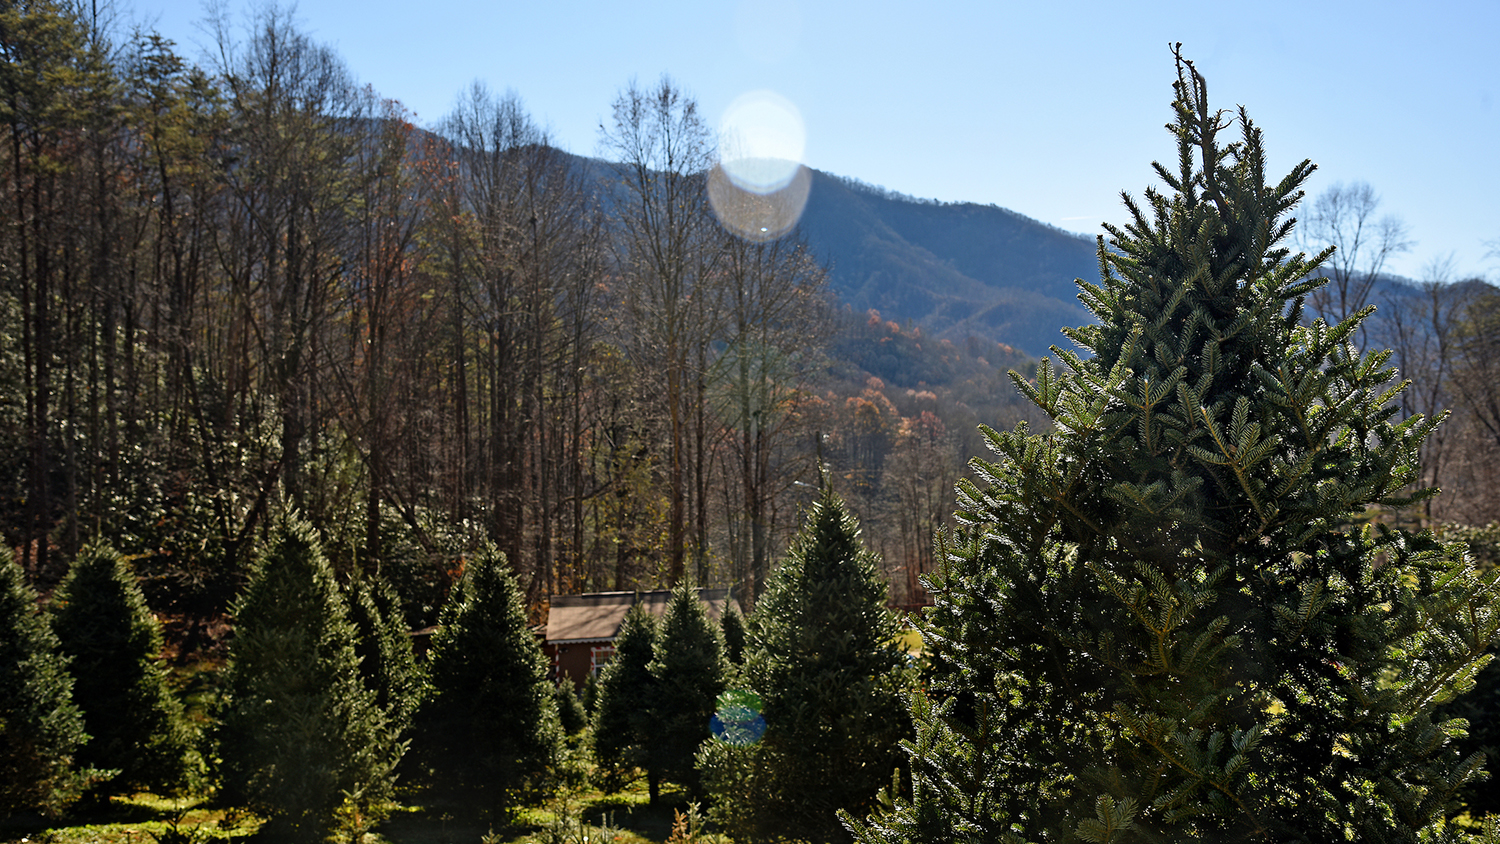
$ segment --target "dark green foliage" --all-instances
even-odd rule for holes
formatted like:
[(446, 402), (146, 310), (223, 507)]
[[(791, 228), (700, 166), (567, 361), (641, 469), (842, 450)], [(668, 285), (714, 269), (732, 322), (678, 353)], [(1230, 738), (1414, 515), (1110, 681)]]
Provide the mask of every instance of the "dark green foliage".
[(78, 753), (79, 763), (120, 773), (96, 789), (101, 794), (147, 789), (162, 793), (177, 791), (186, 785), (191, 741), (187, 731), (180, 702), (172, 695), (161, 657), (163, 643), (160, 624), (151, 613), (132, 570), (111, 546), (96, 543), (82, 550), (52, 600), (53, 624), (62, 652), (70, 658), (74, 701), (81, 710), (90, 740)]
[(1483, 569), (1491, 569), (1500, 566), (1500, 523), (1493, 523), (1483, 526), (1475, 526), (1452, 523), (1441, 524), (1435, 528), (1435, 533), (1442, 542), (1462, 542), (1466, 544), (1469, 552), (1475, 563)]
[[(1103, 324), (1069, 332), (1090, 358), (1058, 350), (1065, 368), (1041, 367), (1034, 384), (1014, 375), (1017, 385), (1055, 424), (1052, 434), (986, 432), (997, 459), (974, 464), (979, 481), (960, 484), (959, 533), (930, 589), (937, 600), (922, 629), (934, 671), (925, 693), (910, 698), (918, 736), (911, 747), (911, 793), (853, 828), (864, 842), (1143, 841), (1438, 841), (1459, 835), (1441, 825), (1480, 760), (1460, 757), (1431, 715), (1434, 704), (1470, 684), (1497, 625), (1494, 575), (1478, 576), (1452, 546), (1361, 521), (1370, 506), (1402, 506), (1401, 491), (1417, 479), (1417, 449), (1435, 421), (1419, 418), (1397, 422), (1386, 352), (1359, 357), (1349, 341), (1362, 314), (1334, 326), (1302, 321), (1301, 297), (1321, 282), (1304, 280), (1324, 257), (1289, 256), (1290, 211), (1313, 167), (1305, 161), (1279, 182), (1266, 182), (1261, 134), (1246, 117), (1209, 111), (1203, 78), (1180, 59), (1175, 104), (1176, 167), (1155, 167), (1169, 192), (1148, 189), (1143, 205), (1126, 196), (1131, 222), (1098, 246), (1102, 280), (1080, 294)], [(1217, 134), (1237, 127), (1232, 144)]]
[(630, 772), (645, 765), (649, 737), (647, 709), (655, 697), (653, 678), (648, 670), (654, 651), (658, 622), (644, 604), (637, 601), (627, 613), (615, 641), (616, 652), (600, 673), (594, 709), (594, 756), (606, 790), (617, 790), (623, 786)]
[(743, 661), (747, 632), (745, 619), (737, 603), (732, 598), (725, 601), (724, 608), (720, 620), (721, 632), (724, 643), (725, 655), (731, 665), (739, 666)]
[(415, 508), (415, 524), (408, 522), (394, 507), (382, 510), (380, 574), (399, 597), (407, 629), (420, 629), (436, 624), (444, 601), (460, 572), (463, 560), (477, 553), (479, 540), (464, 524), (456, 524), (439, 512), (426, 508)]
[(349, 799), (364, 808), (388, 795), (401, 747), (393, 738), (372, 692), (362, 682), (354, 647), (356, 631), (312, 527), (290, 518), (278, 526), (254, 566), (248, 586), (233, 608), (235, 628), (224, 685), (225, 695), (216, 736), (220, 758), (219, 769), (225, 799), (270, 815), (270, 830), (280, 839), (319, 840), (330, 827), (336, 811)]
[(581, 692), (581, 701), (591, 721), (596, 710), (599, 694), (599, 683), (597, 674), (591, 672), (586, 679)]
[(359, 670), (366, 687), (375, 692), (377, 705), (384, 714), (391, 734), (399, 736), (408, 729), (426, 687), (422, 672), (415, 659), (402, 612), (400, 600), (387, 582), (377, 576), (351, 582), (345, 589), (351, 620), (357, 632), (355, 651), (360, 660)]
[(546, 776), (560, 761), (562, 736), (548, 676), (548, 665), (535, 636), (530, 630), (520, 594), (503, 554), (490, 547), (472, 561), (440, 613), (440, 629), (434, 634), (430, 659), (431, 696), (419, 712), (416, 745), (422, 767), (450, 786), (482, 794), (500, 806), (508, 805), (545, 783)]
[(872, 554), (863, 549), (856, 520), (837, 496), (826, 491), (813, 507), (788, 556), (774, 574), (751, 620), (746, 660), (738, 683), (761, 696), (767, 726), (762, 743), (740, 748), (713, 741), (704, 746), (699, 756), (704, 778), (735, 840), (802, 839), (824, 842), (848, 839), (835, 813), (841, 808), (862, 813), (870, 808), (879, 789), (888, 785), (901, 757), (899, 742), (911, 733), (902, 695), (912, 677), (897, 641), (899, 622), (886, 608), (887, 589)]
[(647, 772), (653, 800), (662, 781), (672, 781), (695, 791), (699, 783), (694, 760), (697, 749), (709, 735), (716, 700), (728, 682), (730, 667), (724, 656), (720, 630), (708, 619), (706, 609), (696, 590), (684, 581), (674, 589), (663, 617), (648, 671), (654, 682), (648, 712)]
[(73, 703), (66, 658), (59, 651), (58, 641), (38, 609), (35, 593), (26, 585), (24, 574), (8, 548), (0, 547), (0, 818), (22, 811), (36, 810), (55, 816), (77, 798), (88, 781), (88, 774), (74, 769), (74, 755), (87, 739), (81, 713)]
[(561, 726), (566, 735), (573, 736), (581, 732), (588, 724), (588, 714), (574, 687), (572, 681), (565, 678), (554, 687), (554, 702), (558, 712)]
[[(1500, 646), (1492, 642), (1489, 652), (1492, 661), (1477, 675), (1473, 689), (1438, 709), (1438, 718), (1462, 718), (1468, 722), (1468, 735), (1455, 742), (1461, 754), (1484, 753), (1487, 758), (1487, 769), (1493, 772), (1500, 763), (1500, 661), (1493, 658)], [(1482, 527), (1451, 524), (1441, 525), (1436, 532), (1445, 541), (1463, 541), (1475, 563), (1483, 569), (1492, 570), (1500, 566), (1500, 525), (1493, 523)], [(1491, 773), (1491, 780), (1468, 784), (1461, 797), (1471, 812), (1495, 814), (1500, 813), (1500, 790)]]

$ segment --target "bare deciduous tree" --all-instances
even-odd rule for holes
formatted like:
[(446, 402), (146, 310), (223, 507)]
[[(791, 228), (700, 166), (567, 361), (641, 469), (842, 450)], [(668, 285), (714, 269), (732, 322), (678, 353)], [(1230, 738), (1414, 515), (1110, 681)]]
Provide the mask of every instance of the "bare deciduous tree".
[[(736, 468), (741, 494), (742, 537), (732, 538), (737, 578), (748, 583), (751, 604), (766, 586), (775, 498), (794, 482), (807, 460), (781, 466), (775, 458), (780, 444), (797, 436), (795, 407), (811, 369), (809, 357), (820, 337), (828, 335), (829, 317), (825, 299), (826, 273), (799, 238), (790, 237), (757, 244), (727, 233), (723, 264), (725, 313), (724, 349), (715, 361), (711, 379), (715, 386), (719, 416), (737, 431), (738, 464)], [(732, 525), (736, 514), (725, 513)]]
[[(1453, 284), (1456, 270), (1450, 257), (1429, 261), (1422, 280), (1413, 288), (1397, 287), (1387, 292), (1382, 301), (1377, 342), (1390, 348), (1400, 377), (1412, 383), (1399, 397), (1403, 418), (1419, 414), (1432, 418), (1445, 412), (1452, 406), (1451, 383), (1457, 316), (1463, 312), (1467, 298), (1467, 286)], [(1422, 486), (1438, 486), (1448, 459), (1454, 425), (1440, 425), (1421, 447)], [(1430, 522), (1440, 501), (1430, 497), (1423, 503), (1423, 517)]]
[[(1347, 184), (1335, 183), (1312, 202), (1300, 229), (1302, 242), (1313, 254), (1332, 244), (1337, 250), (1322, 267), (1332, 282), (1312, 294), (1310, 303), (1315, 312), (1331, 321), (1343, 319), (1368, 304), (1374, 285), (1391, 257), (1407, 251), (1413, 246), (1407, 226), (1399, 217), (1389, 214), (1377, 217), (1380, 200), (1370, 185), (1363, 181)], [(1363, 345), (1365, 328), (1360, 328), (1359, 339)]]
[(601, 126), (601, 144), (608, 157), (617, 162), (615, 258), (624, 283), (625, 343), (643, 371), (660, 373), (663, 401), (669, 425), (669, 466), (670, 508), (668, 548), (671, 580), (674, 584), (684, 574), (687, 525), (690, 402), (698, 380), (693, 373), (696, 351), (714, 334), (710, 322), (716, 310), (711, 279), (720, 241), (707, 199), (705, 175), (713, 162), (715, 144), (694, 100), (666, 76), (652, 89), (646, 91), (633, 82), (614, 100), (611, 124)]

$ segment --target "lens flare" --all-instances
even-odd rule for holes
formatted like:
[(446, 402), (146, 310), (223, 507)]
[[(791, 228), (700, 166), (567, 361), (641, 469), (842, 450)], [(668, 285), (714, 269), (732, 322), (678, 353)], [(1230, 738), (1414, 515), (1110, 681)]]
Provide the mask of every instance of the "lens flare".
[(768, 193), (749, 191), (739, 187), (721, 166), (715, 166), (708, 175), (708, 198), (716, 216), (725, 227), (744, 239), (756, 242), (765, 242), (777, 239), (792, 229), (800, 219), (810, 193), (811, 173), (807, 168), (799, 166), (791, 179), (782, 189)]
[(806, 136), (800, 113), (790, 101), (771, 91), (760, 90), (743, 94), (732, 102), (725, 112), (720, 125), (720, 165), (738, 188), (757, 193), (773, 193), (789, 185), (798, 171), (805, 149)]
[(806, 140), (801, 116), (793, 104), (774, 92), (762, 90), (741, 95), (725, 111), (720, 130), (720, 161), (709, 174), (708, 189), (710, 202), (721, 224), (741, 237), (758, 243), (778, 239), (796, 225), (805, 207), (811, 184), (811, 172), (801, 164)]
[(738, 689), (724, 691), (717, 700), (717, 710), (710, 720), (710, 731), (718, 741), (737, 746), (744, 746), (756, 743), (763, 737), (767, 724), (760, 712), (761, 702), (759, 696), (752, 692)]

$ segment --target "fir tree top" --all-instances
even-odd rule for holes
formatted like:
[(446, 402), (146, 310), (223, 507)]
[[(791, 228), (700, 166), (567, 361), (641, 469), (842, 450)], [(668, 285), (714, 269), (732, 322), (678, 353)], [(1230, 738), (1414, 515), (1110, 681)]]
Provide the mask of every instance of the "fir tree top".
[[(988, 519), (973, 516), (993, 504), (1029, 526), (1023, 534), (1038, 540), (1055, 529), (1068, 539), (1090, 545), (1091, 537), (1112, 536), (1110, 554), (1158, 562), (1169, 573), (1179, 568), (1169, 560), (1185, 548), (1220, 560), (1261, 547), (1298, 547), (1347, 523), (1369, 505), (1402, 505), (1414, 500), (1402, 491), (1416, 480), (1416, 449), (1435, 422), (1418, 416), (1398, 422), (1388, 351), (1360, 356), (1349, 340), (1369, 308), (1334, 326), (1303, 323), (1302, 299), (1324, 281), (1310, 276), (1330, 253), (1292, 256), (1284, 245), (1296, 221), (1286, 215), (1303, 196), (1301, 185), (1315, 168), (1305, 160), (1278, 182), (1267, 182), (1261, 132), (1242, 108), (1233, 116), (1208, 109), (1206, 82), (1179, 53), (1174, 124), (1178, 155), (1175, 169), (1152, 163), (1170, 193), (1147, 188), (1144, 207), (1123, 193), (1131, 222), (1099, 238), (1100, 284), (1080, 283), (1080, 298), (1102, 322), (1067, 332), (1092, 358), (1054, 348), (1066, 368), (1057, 372), (1046, 358), (1033, 385), (1012, 371), (1017, 386), (1053, 420), (1058, 433), (1030, 441), (1024, 427), (1011, 437), (985, 433), (1008, 460), (978, 465), (982, 478), (999, 482), (988, 494), (964, 483), (960, 503), (971, 524)], [(1239, 139), (1224, 144), (1220, 134), (1238, 124)]]
[(57, 629), (66, 628), (67, 634), (58, 633), (72, 643), (75, 662), (83, 657), (83, 651), (111, 657), (124, 652), (157, 656), (163, 648), (162, 634), (129, 567), (114, 548), (99, 542), (81, 550), (53, 597), (51, 608)]

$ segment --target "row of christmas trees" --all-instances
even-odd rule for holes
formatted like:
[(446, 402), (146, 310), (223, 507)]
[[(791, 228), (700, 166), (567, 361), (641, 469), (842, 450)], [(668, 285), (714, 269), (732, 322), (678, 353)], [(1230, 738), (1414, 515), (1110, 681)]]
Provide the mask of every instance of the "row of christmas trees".
[(594, 758), (605, 787), (620, 783), (638, 768), (646, 771), (653, 800), (665, 779), (711, 799), (711, 814), (738, 840), (846, 840), (838, 810), (866, 811), (900, 762), (900, 741), (911, 734), (903, 694), (914, 686), (915, 674), (900, 643), (898, 619), (885, 607), (887, 592), (874, 556), (861, 546), (855, 519), (837, 497), (827, 492), (811, 508), (804, 527), (744, 627), (732, 602), (727, 602), (721, 629), (713, 626), (692, 589), (677, 588), (660, 622), (639, 602), (628, 613), (616, 642), (617, 653), (601, 674), (594, 716)]
[[(201, 751), (195, 744), (160, 659), (162, 636), (126, 560), (103, 544), (82, 552), (43, 614), (13, 559), (2, 562), (6, 653), (0, 655), (0, 815), (27, 808), (58, 812), (85, 792), (96, 798), (141, 789), (177, 791), (210, 776), (225, 801), (261, 812), (278, 838), (313, 840), (325, 834), (341, 813), (371, 818), (391, 795), (398, 771), (419, 783), (438, 784), (479, 805), (501, 808), (534, 798), (556, 783), (564, 760), (564, 728), (581, 726), (571, 688), (556, 690), (503, 555), (490, 551), (471, 561), (442, 611), (426, 664), (416, 662), (392, 591), (377, 579), (338, 585), (312, 527), (292, 516), (272, 532), (234, 609), (234, 631), (211, 725)], [(695, 589), (677, 588), (659, 625), (642, 603), (630, 611), (595, 696), (593, 746), (603, 784), (616, 787), (644, 769), (654, 799), (663, 780), (713, 795), (719, 816), (740, 835), (840, 836), (837, 809), (866, 807), (897, 765), (898, 741), (910, 732), (901, 695), (913, 678), (873, 555), (861, 549), (855, 520), (831, 492), (813, 506), (806, 528), (747, 624), (730, 601), (721, 627), (710, 622)], [(716, 704), (730, 688), (764, 703), (765, 740), (730, 744), (710, 737)]]

